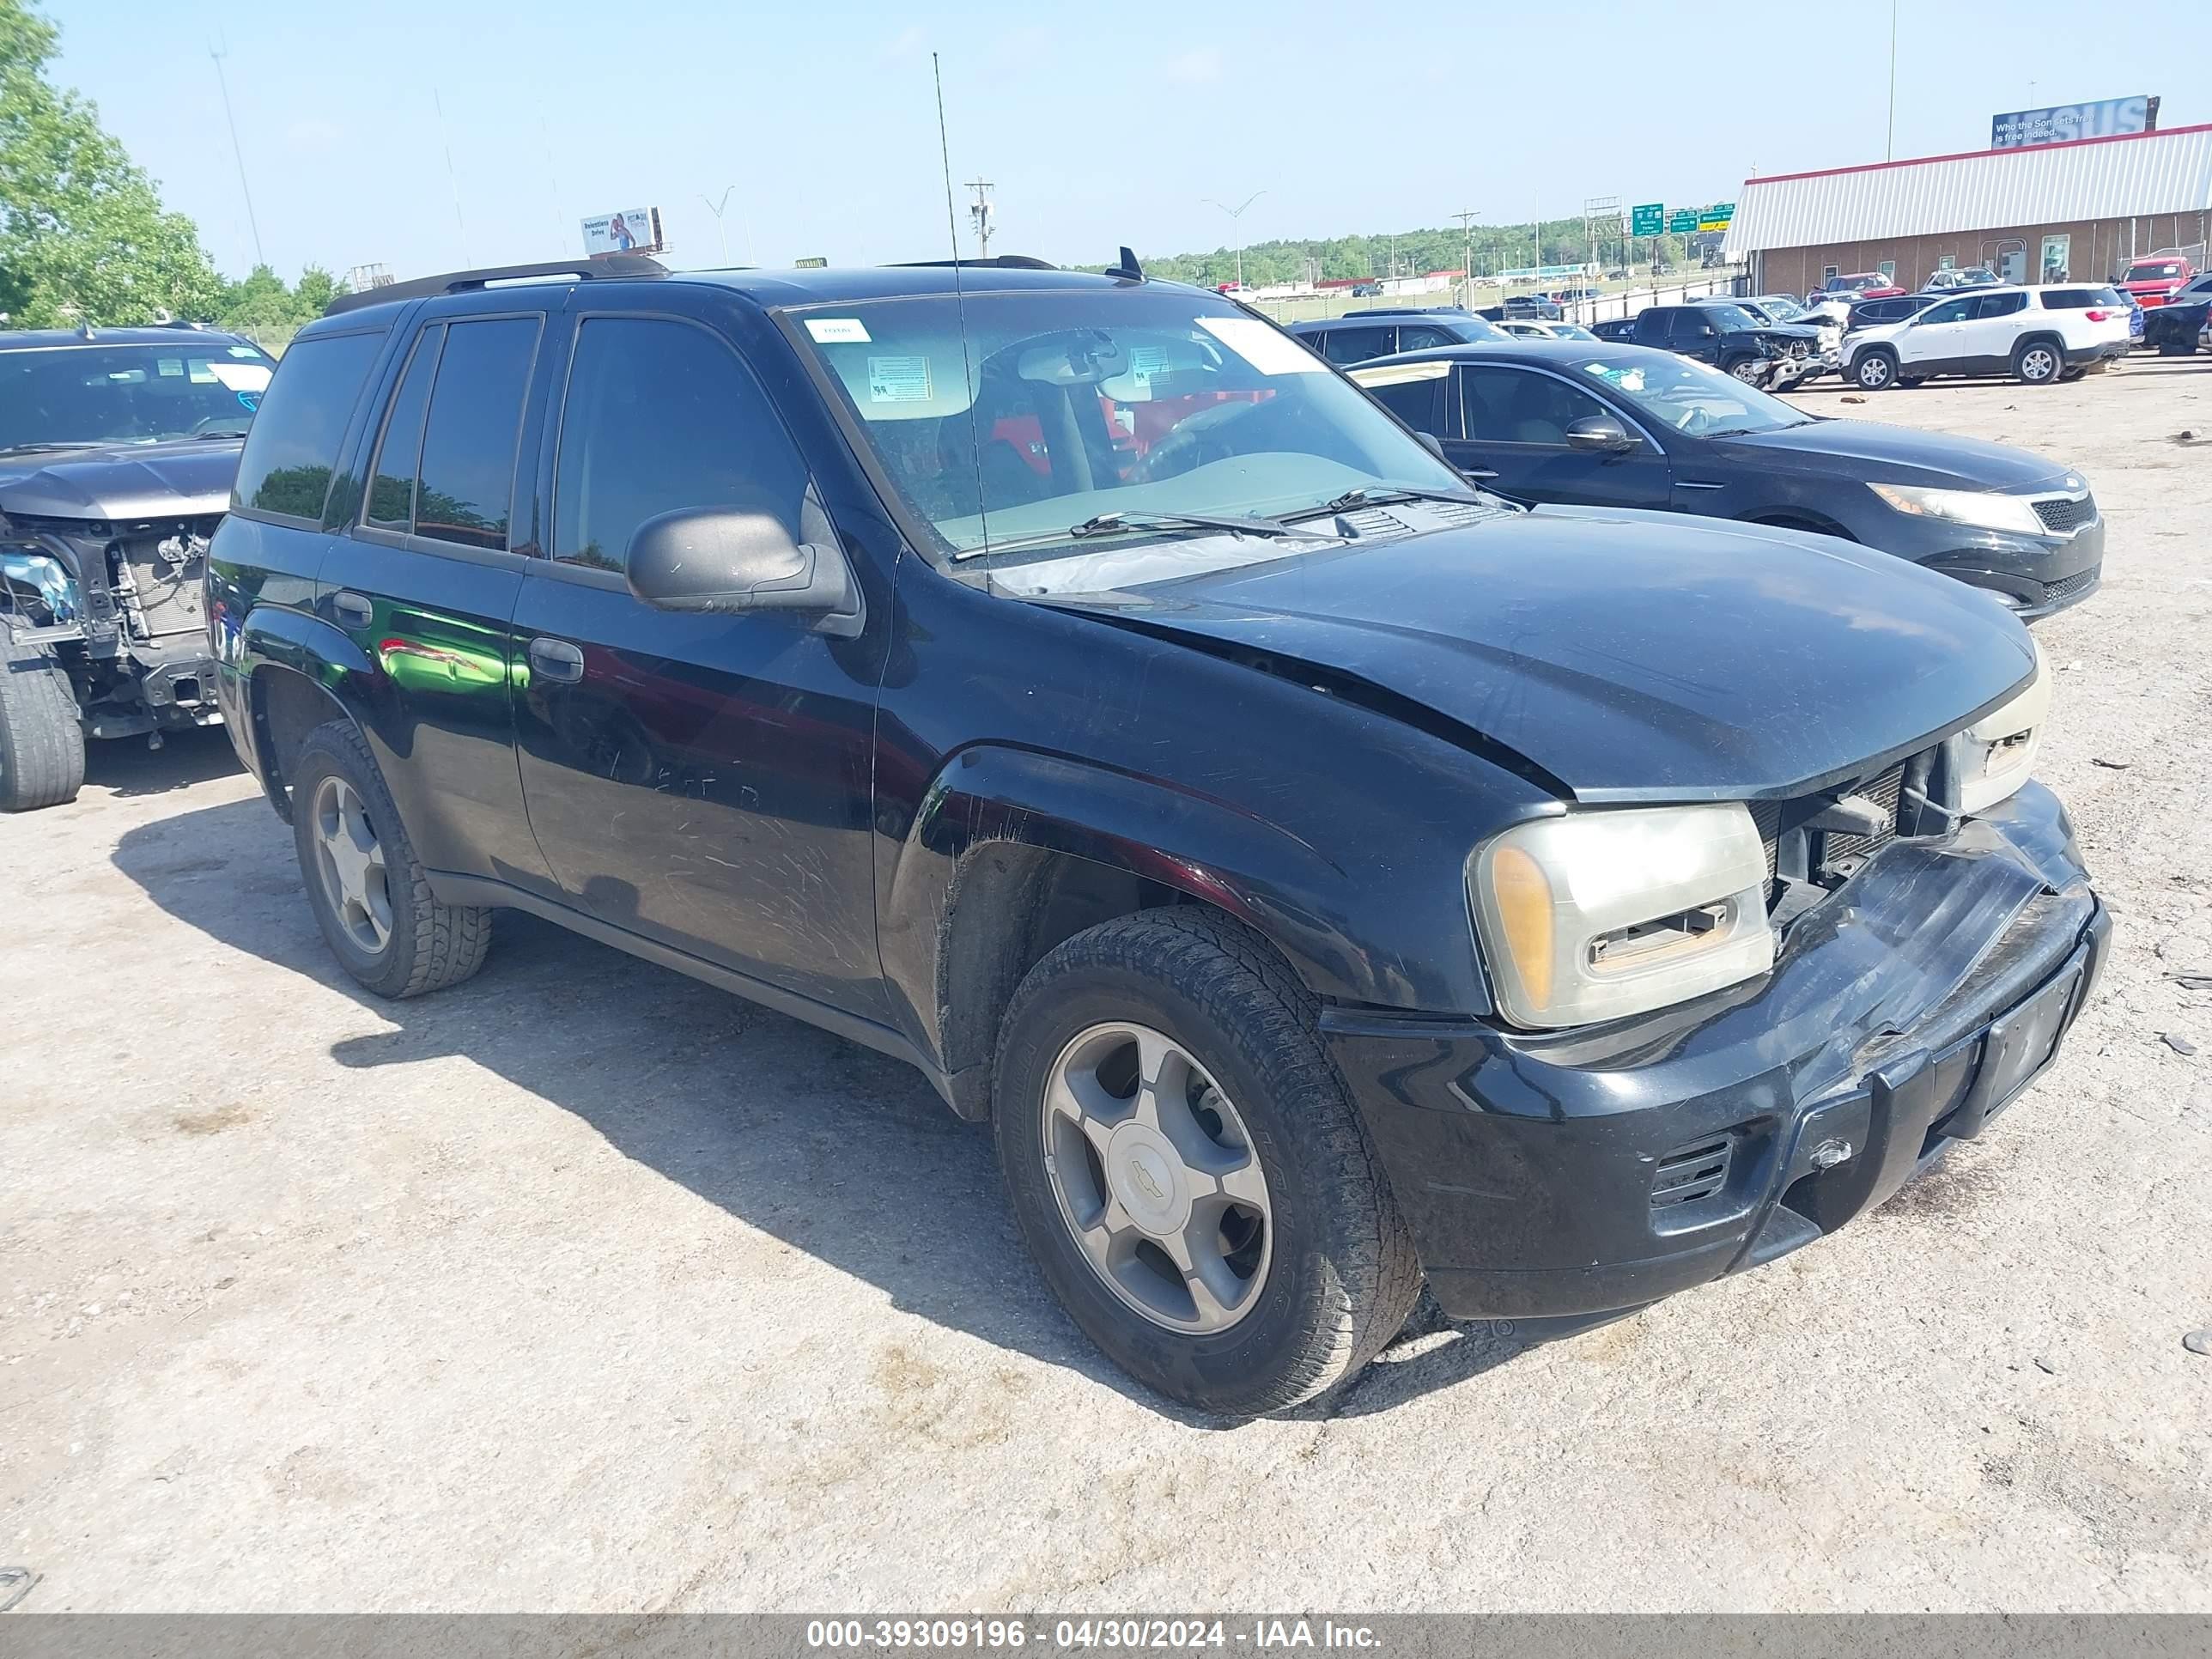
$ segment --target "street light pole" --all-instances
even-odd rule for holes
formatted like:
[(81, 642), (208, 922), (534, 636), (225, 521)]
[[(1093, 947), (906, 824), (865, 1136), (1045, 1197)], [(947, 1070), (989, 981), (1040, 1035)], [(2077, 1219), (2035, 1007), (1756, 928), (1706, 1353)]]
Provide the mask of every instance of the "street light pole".
[(1208, 204), (1216, 206), (1230, 216), (1233, 222), (1236, 241), (1236, 281), (1240, 291), (1243, 285), (1242, 269), (1242, 255), (1243, 242), (1241, 226), (1242, 215), (1261, 196), (1267, 193), (1264, 189), (1255, 191), (1234, 209), (1214, 198), (1204, 198)]
[(1888, 112), (1885, 155), (1886, 161), (1893, 159), (1896, 63), (1898, 26), (1898, 0), (1893, 0), (1888, 83)]

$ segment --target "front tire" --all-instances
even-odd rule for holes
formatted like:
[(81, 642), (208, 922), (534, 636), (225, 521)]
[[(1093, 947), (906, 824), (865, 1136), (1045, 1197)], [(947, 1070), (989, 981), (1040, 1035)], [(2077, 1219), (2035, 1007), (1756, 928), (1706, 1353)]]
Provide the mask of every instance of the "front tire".
[(1870, 349), (1859, 356), (1852, 363), (1850, 377), (1856, 386), (1864, 391), (1878, 391), (1889, 388), (1898, 379), (1897, 358), (1887, 349)]
[(66, 671), (48, 650), (7, 639), (4, 624), (0, 624), (0, 811), (26, 811), (73, 801), (81, 789), (85, 772), (85, 739), (75, 693)]
[(489, 908), (445, 905), (435, 899), (378, 767), (359, 731), (348, 721), (331, 721), (313, 730), (304, 741), (289, 776), (295, 843), (311, 909), (333, 954), (353, 979), (380, 996), (403, 1000), (459, 983), (477, 972), (489, 945), (492, 912)]
[(1002, 1029), (994, 1081), (994, 1134), (1011, 1202), (1026, 1244), (1059, 1299), (1091, 1339), (1121, 1367), (1166, 1395), (1200, 1409), (1240, 1416), (1289, 1409), (1353, 1376), (1403, 1327), (1422, 1284), (1418, 1261), (1364, 1126), (1317, 1037), (1317, 1006), (1286, 966), (1257, 937), (1214, 913), (1185, 907), (1120, 917), (1071, 938), (1041, 961), (1018, 989)]
[(2065, 367), (2063, 349), (2050, 339), (2037, 338), (2023, 342), (2015, 350), (2012, 363), (2013, 374), (2022, 385), (2045, 386), (2057, 383), (2063, 374)]

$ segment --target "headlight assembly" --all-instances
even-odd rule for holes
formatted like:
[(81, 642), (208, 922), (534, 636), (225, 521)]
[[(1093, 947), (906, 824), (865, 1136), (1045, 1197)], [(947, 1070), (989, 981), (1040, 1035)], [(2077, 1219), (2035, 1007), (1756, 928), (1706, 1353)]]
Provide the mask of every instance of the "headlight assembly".
[(1959, 811), (1969, 814), (1978, 812), (2013, 794), (2030, 777), (2041, 729), (2047, 718), (2051, 696), (2050, 672), (2039, 642), (2034, 642), (2036, 664), (2032, 681), (2006, 704), (1966, 729), (1960, 737)]
[(1746, 806), (1733, 804), (1576, 812), (1516, 825), (1478, 848), (1471, 869), (1471, 900), (1478, 933), (1504, 1016), (1532, 1029), (1573, 1026), (1646, 1012), (1753, 977), (1772, 966), (1773, 941), (1765, 908), (1766, 866), (1763, 842)]
[(1972, 490), (1956, 490), (1871, 483), (1868, 487), (1889, 507), (1905, 514), (1940, 520), (1960, 526), (2038, 536), (2046, 533), (2031, 501), (2027, 497)]

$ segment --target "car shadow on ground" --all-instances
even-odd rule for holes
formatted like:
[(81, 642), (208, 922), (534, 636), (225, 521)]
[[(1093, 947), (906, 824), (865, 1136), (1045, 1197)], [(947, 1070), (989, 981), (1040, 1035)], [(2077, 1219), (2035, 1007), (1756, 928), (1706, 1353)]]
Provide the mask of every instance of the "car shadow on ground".
[(160, 749), (150, 749), (143, 737), (88, 741), (86, 751), (86, 787), (125, 798), (165, 793), (243, 770), (224, 731), (217, 726), (167, 734)]
[[(588, 1123), (612, 1146), (760, 1230), (882, 1290), (902, 1310), (1087, 1376), (1174, 1420), (1203, 1429), (1234, 1428), (1239, 1419), (1186, 1410), (1132, 1381), (1099, 1354), (1060, 1310), (1028, 1259), (1006, 1206), (988, 1129), (957, 1121), (918, 1071), (867, 1049), (524, 914), (501, 912), (486, 967), (469, 983), (416, 1001), (390, 1002), (361, 991), (330, 956), (301, 893), (289, 836), (258, 796), (178, 815), (125, 832), (112, 862), (164, 910), (228, 945), (346, 994), (397, 1029), (337, 1042), (331, 1056), (346, 1067), (371, 1068), (461, 1054)], [(1455, 1383), (1511, 1358), (1520, 1346), (1486, 1327), (1449, 1327), (1426, 1299), (1398, 1342), (1358, 1380), (1297, 1416), (1365, 1415)]]

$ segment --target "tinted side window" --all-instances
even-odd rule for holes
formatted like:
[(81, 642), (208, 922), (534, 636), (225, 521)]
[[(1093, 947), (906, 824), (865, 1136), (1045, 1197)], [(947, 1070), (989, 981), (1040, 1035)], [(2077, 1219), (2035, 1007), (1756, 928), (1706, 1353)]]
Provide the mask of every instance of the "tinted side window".
[(1397, 349), (1402, 352), (1426, 349), (1459, 343), (1455, 335), (1440, 327), (1430, 325), (1401, 325), (1398, 335)]
[(551, 552), (556, 559), (619, 570), (637, 526), (659, 514), (687, 507), (732, 507), (772, 514), (801, 539), (824, 540), (828, 526), (802, 526), (808, 478), (804, 461), (760, 388), (729, 348), (700, 327), (664, 319), (592, 317), (581, 323), (562, 416)]
[(2021, 292), (1983, 296), (1978, 302), (1978, 318), (1985, 319), (2012, 314), (2026, 309), (2027, 296)]
[(535, 317), (460, 321), (449, 325), (432, 392), (422, 442), (415, 516), (415, 533), (485, 550), (506, 548), (521, 415), (540, 325)]
[(319, 337), (298, 343), (284, 353), (246, 441), (234, 484), (234, 506), (319, 521), (347, 425), (386, 336), (384, 331)]
[(1473, 441), (1565, 446), (1566, 428), (1573, 421), (1607, 413), (1596, 399), (1548, 374), (1503, 367), (1463, 368), (1460, 372), (1464, 432)]
[(429, 393), (445, 333), (444, 325), (432, 323), (419, 337), (394, 397), (372, 469), (370, 491), (363, 520), (377, 526), (404, 532), (411, 528), (417, 473)]
[(1412, 380), (1370, 388), (1370, 395), (1415, 430), (1442, 435), (1438, 416), (1438, 393), (1442, 382), (1440, 378)]
[(1653, 307), (1638, 313), (1635, 320), (1634, 336), (1637, 340), (1654, 343), (1662, 341), (1666, 336), (1672, 311), (1668, 308)]
[(2048, 289), (2042, 293), (2042, 304), (2045, 309), (2084, 309), (2097, 302), (2091, 290), (2075, 289)]
[(1694, 307), (1686, 307), (1674, 313), (1671, 332), (1674, 338), (1679, 340), (1708, 337), (1717, 331), (1717, 325), (1714, 318)]
[(1355, 363), (1393, 353), (1393, 331), (1386, 327), (1360, 327), (1328, 331), (1321, 343), (1322, 355), (1328, 362), (1341, 364)]
[(1939, 325), (1960, 322), (1970, 319), (1975, 313), (1978, 301), (1972, 297), (1942, 302), (1924, 312), (1918, 320), (1923, 325)]

